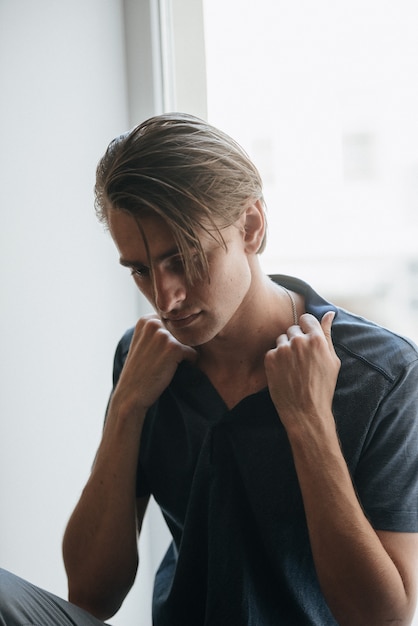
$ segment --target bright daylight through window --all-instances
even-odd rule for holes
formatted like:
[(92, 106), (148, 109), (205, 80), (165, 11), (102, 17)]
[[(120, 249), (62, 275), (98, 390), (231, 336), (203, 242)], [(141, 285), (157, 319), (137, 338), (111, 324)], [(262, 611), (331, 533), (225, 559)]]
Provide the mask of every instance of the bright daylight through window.
[(377, 0), (346, 0), (337, 3), (326, 0), (289, 2), (285, 0), (261, 0), (256, 3), (246, 0), (205, 0), (204, 5), (208, 87), (208, 120), (238, 139), (254, 159), (264, 179), (269, 222), (269, 246), (262, 259), (266, 270), (300, 276), (334, 301), (418, 340), (418, 251), (416, 240), (418, 225), (418, 106), (418, 5), (412, 0), (383, 4)]

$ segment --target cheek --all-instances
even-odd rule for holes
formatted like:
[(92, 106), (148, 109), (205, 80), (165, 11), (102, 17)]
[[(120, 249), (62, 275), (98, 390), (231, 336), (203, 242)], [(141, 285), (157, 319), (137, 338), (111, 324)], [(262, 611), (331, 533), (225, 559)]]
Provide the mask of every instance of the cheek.
[(203, 282), (196, 286), (196, 292), (202, 295), (205, 300), (209, 298), (213, 302), (219, 302), (223, 307), (228, 306), (234, 308), (243, 300), (251, 284), (251, 270), (248, 263), (247, 257), (243, 255), (241, 250), (234, 250), (230, 249), (229, 253), (225, 258), (213, 260), (210, 264), (210, 282)]
[(151, 281), (142, 279), (133, 275), (133, 279), (136, 286), (143, 296), (153, 305), (154, 303), (154, 291), (152, 287)]
[(218, 295), (221, 305), (229, 305), (229, 308), (235, 310), (242, 302), (245, 298), (251, 283), (251, 276), (249, 272), (245, 273), (241, 267), (240, 269), (225, 276), (221, 289)]

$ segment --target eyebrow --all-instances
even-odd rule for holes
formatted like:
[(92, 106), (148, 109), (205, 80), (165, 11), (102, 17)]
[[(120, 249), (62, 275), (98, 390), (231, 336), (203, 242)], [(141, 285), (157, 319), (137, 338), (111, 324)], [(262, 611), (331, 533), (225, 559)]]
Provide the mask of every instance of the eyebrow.
[[(174, 256), (181, 254), (178, 248), (179, 247), (175, 247), (153, 259), (153, 263), (158, 263), (168, 259)], [(124, 259), (122, 256), (119, 260), (120, 265), (127, 267), (147, 267), (147, 265), (137, 260), (132, 260)]]

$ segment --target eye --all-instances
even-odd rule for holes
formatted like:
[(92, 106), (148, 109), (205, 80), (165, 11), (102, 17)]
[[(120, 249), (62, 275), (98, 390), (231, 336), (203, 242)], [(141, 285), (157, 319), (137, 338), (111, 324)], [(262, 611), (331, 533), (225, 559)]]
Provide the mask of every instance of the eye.
[(168, 268), (171, 272), (178, 273), (183, 273), (184, 269), (184, 261), (182, 256), (181, 255), (177, 255), (170, 258), (168, 263), (167, 264), (167, 270)]
[(150, 273), (148, 267), (144, 266), (139, 266), (137, 267), (131, 267), (130, 269), (131, 277), (143, 279), (148, 278)]
[[(183, 275), (185, 272), (185, 267), (186, 265), (184, 257), (182, 254), (176, 254), (169, 258), (166, 263), (166, 269), (171, 272), (177, 274)], [(192, 264), (196, 265), (201, 265), (200, 257), (197, 252), (191, 251), (190, 256), (190, 260)]]

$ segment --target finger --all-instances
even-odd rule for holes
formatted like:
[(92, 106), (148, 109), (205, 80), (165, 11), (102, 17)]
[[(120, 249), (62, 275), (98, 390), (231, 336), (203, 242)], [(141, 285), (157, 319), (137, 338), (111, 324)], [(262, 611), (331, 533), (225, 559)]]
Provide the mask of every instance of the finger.
[(331, 330), (333, 321), (335, 317), (335, 311), (329, 311), (325, 313), (321, 320), (321, 327), (327, 341), (329, 347), (332, 352), (334, 352), (334, 348), (332, 338), (332, 332)]
[(304, 333), (300, 325), (291, 325), (287, 330), (286, 338), (290, 339), (295, 336), (304, 334)]
[(302, 332), (306, 334), (319, 331), (320, 325), (319, 321), (313, 315), (308, 313), (304, 313), (299, 320), (300, 327), (302, 330)]
[(276, 347), (279, 347), (288, 344), (289, 340), (289, 339), (287, 334), (282, 334), (278, 336), (276, 340)]

